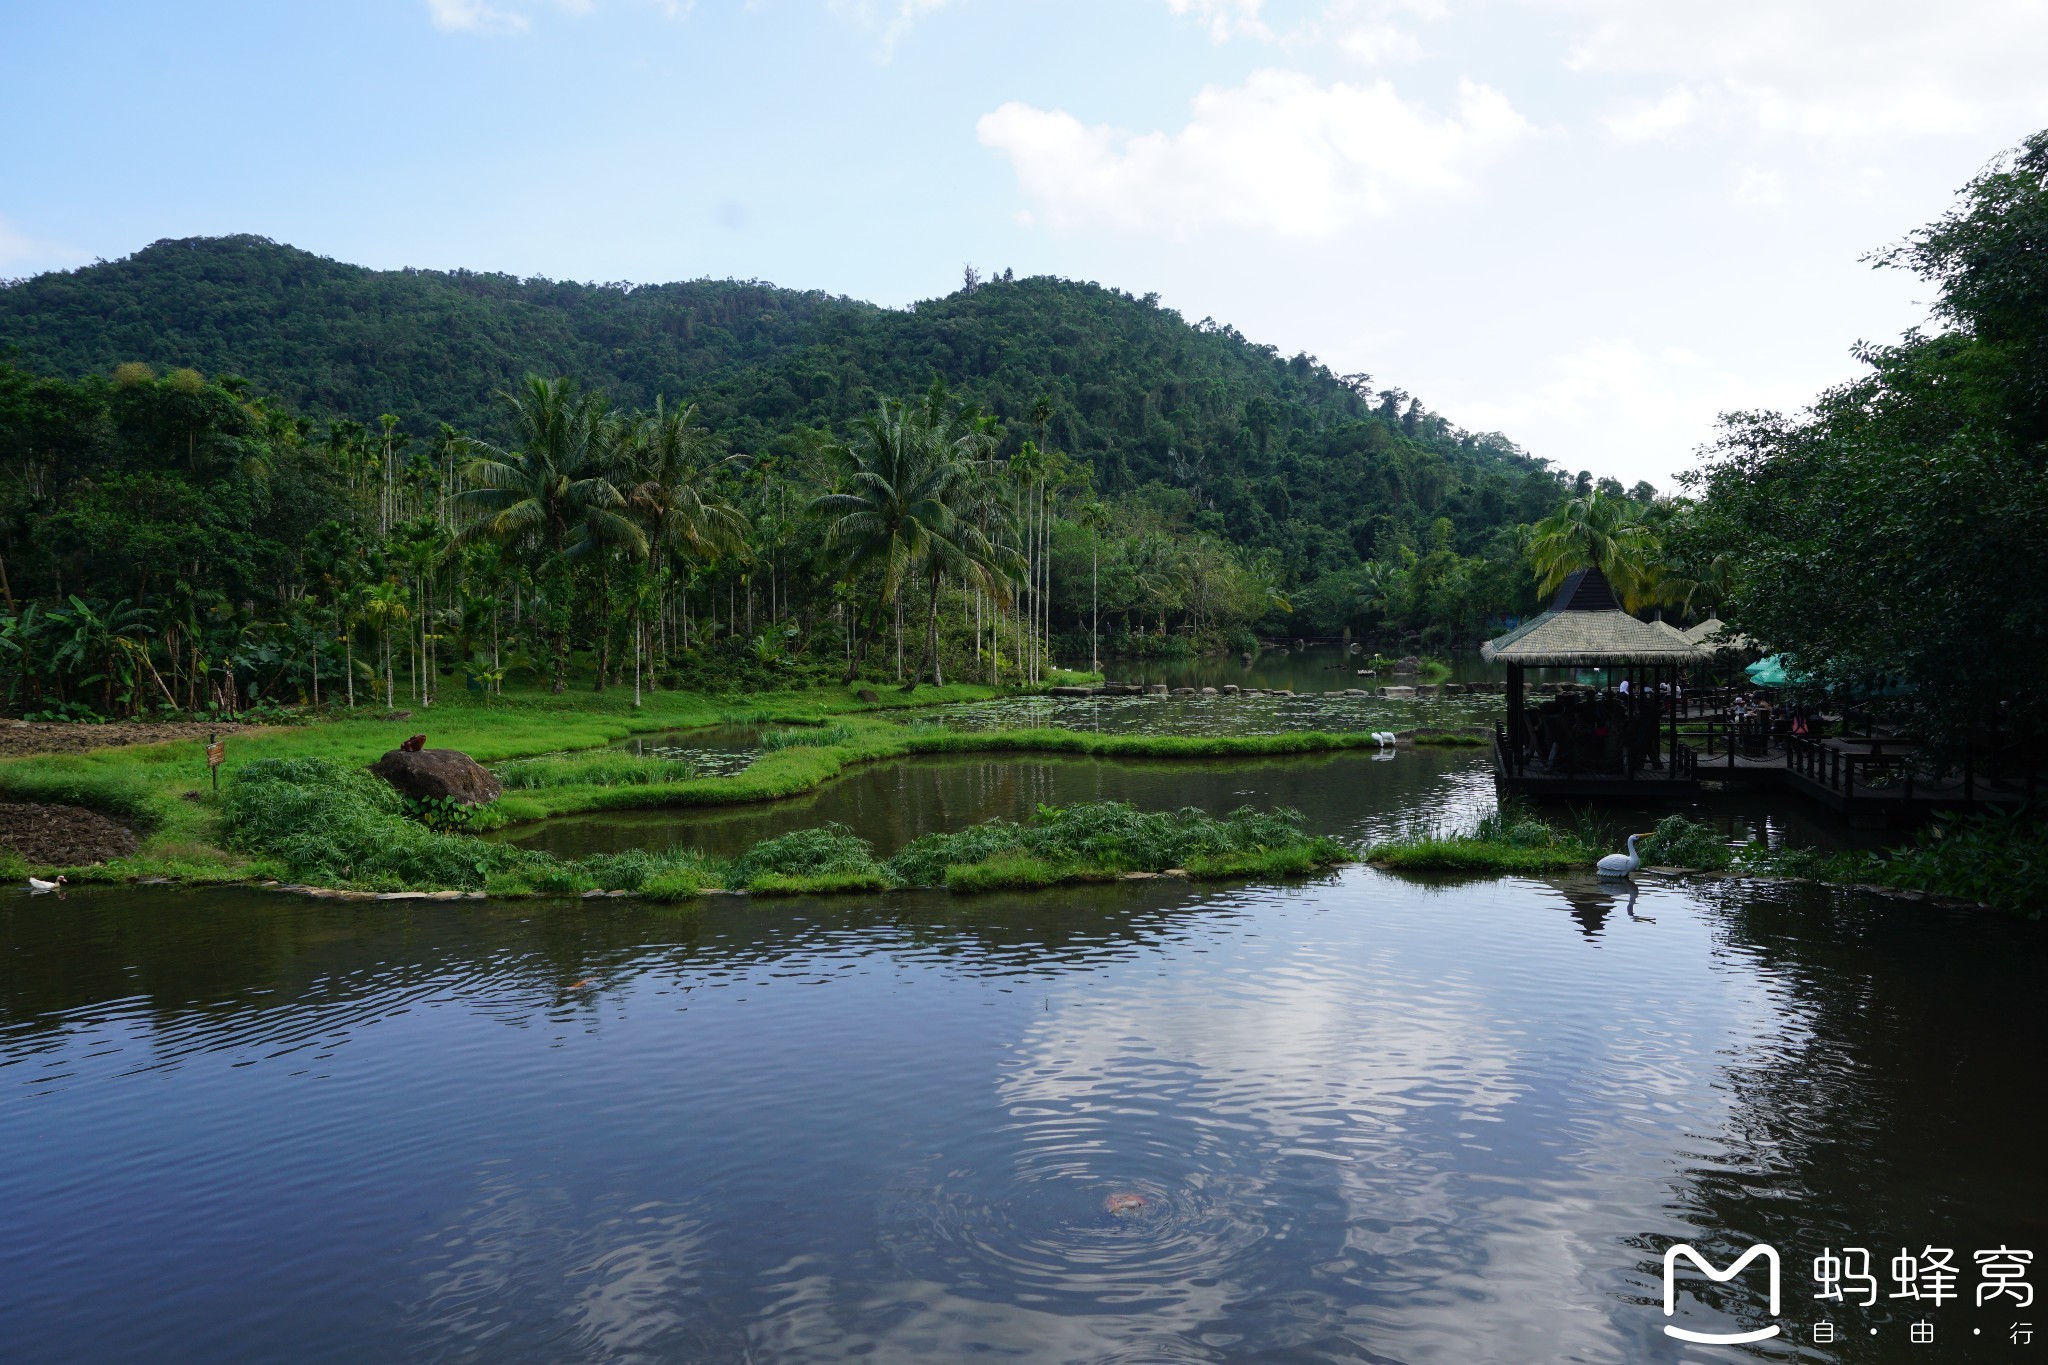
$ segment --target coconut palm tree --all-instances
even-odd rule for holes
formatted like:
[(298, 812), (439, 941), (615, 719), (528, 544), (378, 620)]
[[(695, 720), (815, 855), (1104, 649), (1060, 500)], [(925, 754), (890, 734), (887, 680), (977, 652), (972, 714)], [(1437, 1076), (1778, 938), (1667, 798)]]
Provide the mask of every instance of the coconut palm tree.
[[(826, 545), (849, 580), (872, 570), (879, 576), (877, 606), (894, 609), (898, 625), (898, 678), (902, 676), (901, 631), (903, 587), (911, 573), (921, 573), (929, 587), (925, 663), (935, 680), (943, 679), (937, 652), (936, 608), (940, 587), (948, 573), (963, 580), (979, 578), (995, 557), (969, 512), (973, 465), (986, 451), (988, 428), (980, 423), (963, 424), (934, 397), (917, 405), (885, 401), (875, 413), (856, 422), (851, 440), (826, 449), (844, 465), (840, 490), (814, 500), (812, 509), (829, 518)], [(858, 658), (849, 670), (848, 681), (858, 673)]]
[(468, 487), (452, 500), (459, 511), (474, 516), (451, 540), (450, 553), (481, 538), (520, 546), (529, 555), (536, 577), (548, 583), (555, 693), (566, 691), (571, 564), (616, 546), (644, 554), (647, 538), (629, 515), (625, 497), (609, 476), (608, 462), (616, 457), (620, 431), (600, 396), (580, 391), (573, 380), (528, 375), (517, 390), (501, 394), (517, 438), (511, 450), (473, 439), (460, 473)]
[[(655, 411), (636, 430), (621, 477), (628, 509), (644, 530), (650, 550), (649, 579), (658, 585), (664, 582), (664, 571), (674, 565), (688, 577), (726, 557), (743, 558), (747, 549), (748, 518), (719, 491), (724, 480), (748, 466), (747, 455), (717, 453), (713, 432), (699, 423), (695, 404), (672, 410), (658, 397)], [(662, 619), (660, 594), (648, 600), (658, 620)]]
[(1570, 574), (1584, 568), (1599, 567), (1630, 612), (1655, 603), (1658, 596), (1655, 567), (1657, 548), (1653, 531), (1639, 520), (1639, 508), (1626, 498), (1595, 488), (1587, 495), (1571, 498), (1534, 527), (1528, 553), (1542, 593), (1554, 592)]

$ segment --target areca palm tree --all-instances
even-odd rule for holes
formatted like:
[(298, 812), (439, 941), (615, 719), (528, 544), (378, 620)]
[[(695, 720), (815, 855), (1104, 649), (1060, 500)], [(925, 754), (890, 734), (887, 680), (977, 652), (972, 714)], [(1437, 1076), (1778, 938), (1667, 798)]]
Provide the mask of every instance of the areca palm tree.
[(1111, 525), (1107, 507), (1099, 501), (1091, 500), (1077, 509), (1080, 523), (1090, 531), (1091, 565), (1091, 672), (1099, 672), (1099, 554), (1101, 533)]
[(608, 461), (616, 455), (619, 429), (600, 396), (579, 390), (574, 381), (529, 375), (514, 392), (501, 393), (518, 439), (510, 450), (472, 439), (461, 473), (469, 487), (453, 500), (458, 509), (475, 517), (452, 538), (451, 551), (483, 538), (518, 545), (531, 556), (537, 577), (548, 582), (553, 640), (554, 693), (566, 691), (571, 564), (616, 546), (644, 554), (647, 538), (628, 513), (626, 499), (609, 475)]
[(372, 586), (363, 597), (363, 614), (377, 627), (382, 644), (387, 710), (395, 709), (395, 687), (392, 663), (392, 632), (410, 619), (411, 611), (400, 584), (393, 578)]

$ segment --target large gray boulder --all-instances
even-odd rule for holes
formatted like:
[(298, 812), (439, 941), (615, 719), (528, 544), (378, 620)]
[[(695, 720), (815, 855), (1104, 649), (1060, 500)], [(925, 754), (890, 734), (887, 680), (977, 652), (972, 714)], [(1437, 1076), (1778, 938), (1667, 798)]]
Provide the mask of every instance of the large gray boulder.
[(424, 749), (413, 753), (397, 749), (387, 752), (369, 768), (371, 773), (389, 784), (403, 796), (416, 801), (448, 798), (465, 805), (486, 805), (498, 799), (502, 790), (497, 778), (463, 752), (450, 749)]

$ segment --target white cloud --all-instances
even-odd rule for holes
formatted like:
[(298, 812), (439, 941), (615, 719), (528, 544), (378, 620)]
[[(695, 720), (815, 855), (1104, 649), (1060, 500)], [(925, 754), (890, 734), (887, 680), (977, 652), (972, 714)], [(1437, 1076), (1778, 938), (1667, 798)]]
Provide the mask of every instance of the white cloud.
[(1573, 70), (1680, 78), (1766, 131), (1832, 138), (1890, 134), (1936, 134), (1979, 131), (2048, 111), (2048, 84), (2038, 77), (2048, 50), (2048, 5), (2036, 0), (1811, 0), (1726, 0), (1711, 7), (1615, 0), (1532, 0), (1541, 7), (1562, 10), (1586, 21), (1567, 59)]
[(1213, 41), (1222, 43), (1236, 36), (1269, 39), (1274, 35), (1262, 18), (1264, 0), (1167, 0), (1169, 10), (1177, 17), (1193, 17), (1207, 24)]
[(1813, 399), (1812, 382), (1761, 383), (1714, 365), (1682, 346), (1647, 348), (1628, 338), (1595, 338), (1552, 360), (1548, 378), (1508, 397), (1462, 397), (1453, 406), (1464, 426), (1508, 431), (1532, 452), (1566, 467), (1664, 481), (1670, 471), (1690, 467), (1692, 451), (1711, 438), (1719, 413), (1757, 408), (1798, 409)]
[(880, 31), (881, 45), (884, 56), (892, 52), (897, 41), (921, 18), (947, 6), (952, 0), (886, 0), (885, 4), (873, 0), (827, 0), (827, 8), (833, 13), (862, 27)]
[(1395, 61), (1413, 62), (1422, 56), (1421, 43), (1410, 33), (1389, 22), (1371, 21), (1346, 27), (1337, 34), (1336, 45), (1350, 59), (1369, 66)]
[(1612, 136), (1625, 143), (1643, 142), (1665, 138), (1694, 119), (1700, 101), (1688, 87), (1680, 86), (1657, 101), (1637, 103), (1607, 116), (1603, 121)]
[[(425, 0), (431, 22), (445, 31), (506, 34), (525, 33), (532, 27), (533, 0), (527, 0), (516, 7), (501, 7), (486, 0)], [(670, 19), (682, 19), (691, 12), (695, 0), (641, 0)], [(576, 18), (591, 16), (598, 10), (597, 0), (551, 0), (551, 8)]]
[(1039, 218), (1059, 228), (1099, 223), (1135, 231), (1162, 230), (1178, 235), (1209, 224), (1237, 225), (1295, 238), (1326, 237), (1360, 218), (1385, 214), (1401, 193), (1438, 193), (1461, 189), (1471, 167), (1531, 134), (1530, 126), (1499, 92), (1463, 81), (1455, 114), (1444, 118), (1399, 97), (1390, 83), (1322, 85), (1303, 73), (1262, 68), (1239, 87), (1207, 87), (1194, 99), (1192, 119), (1179, 131), (1126, 135), (1103, 125), (1087, 126), (1071, 114), (1012, 101), (982, 118), (977, 128), (983, 145), (1008, 157)]
[(431, 19), (436, 27), (449, 31), (496, 33), (526, 32), (530, 22), (525, 15), (496, 8), (485, 0), (425, 0)]
[(1784, 176), (1779, 172), (1746, 166), (1741, 172), (1734, 196), (1736, 203), (1746, 205), (1770, 205), (1782, 202), (1784, 195)]
[(1166, 0), (1169, 11), (1177, 17), (1192, 18), (1206, 25), (1213, 40), (1220, 43), (1237, 38), (1253, 39), (1295, 51), (1337, 50), (1353, 60), (1366, 64), (1417, 60), (1421, 54), (1421, 45), (1412, 33), (1395, 22), (1397, 16), (1435, 20), (1446, 16), (1444, 0), (1327, 0), (1310, 16), (1279, 26), (1267, 21), (1266, 0)]

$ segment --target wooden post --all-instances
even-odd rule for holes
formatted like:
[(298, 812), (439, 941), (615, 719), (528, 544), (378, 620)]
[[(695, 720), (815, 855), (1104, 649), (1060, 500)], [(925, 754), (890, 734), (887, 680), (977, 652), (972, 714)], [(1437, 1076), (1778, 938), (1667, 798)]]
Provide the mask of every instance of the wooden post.
[(1523, 712), (1524, 674), (1520, 663), (1509, 663), (1508, 671), (1507, 708), (1511, 771), (1521, 773), (1523, 766), (1523, 755), (1527, 745)]
[(210, 732), (206, 755), (213, 792), (218, 795), (218, 771), (224, 759), (224, 743), (218, 737), (217, 732)]

